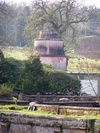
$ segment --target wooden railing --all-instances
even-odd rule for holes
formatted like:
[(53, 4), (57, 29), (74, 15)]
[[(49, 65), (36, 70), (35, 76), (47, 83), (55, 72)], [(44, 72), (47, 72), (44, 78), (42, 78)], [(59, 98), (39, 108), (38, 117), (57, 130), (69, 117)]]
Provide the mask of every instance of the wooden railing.
[[(19, 100), (32, 101), (40, 99), (44, 102), (48, 102), (53, 101), (51, 102), (56, 102), (60, 101), (61, 98), (68, 98), (68, 101), (99, 101), (100, 99), (100, 95), (99, 97), (93, 96), (76, 96), (62, 95), (41, 95), (39, 94), (35, 95), (31, 95), (19, 94), (18, 98)], [(63, 100), (61, 101), (65, 101), (67, 100)]]
[[(12, 96), (17, 97), (17, 104), (24, 105), (28, 105), (29, 103), (29, 102), (33, 101), (37, 101), (37, 103), (39, 103), (51, 105), (58, 105), (77, 106), (92, 107), (100, 107), (100, 96), (99, 98), (98, 96), (99, 100), (98, 100), (96, 96), (77, 96), (61, 95), (40, 95), (39, 93), (36, 95), (27, 95), (20, 93), (22, 94), (17, 95), (17, 94), (15, 95), (15, 94), (10, 97), (10, 99), (1, 99), (0, 97), (0, 104), (13, 104), (14, 102), (12, 97), (14, 97)], [(68, 100), (59, 100), (62, 98), (66, 98)]]

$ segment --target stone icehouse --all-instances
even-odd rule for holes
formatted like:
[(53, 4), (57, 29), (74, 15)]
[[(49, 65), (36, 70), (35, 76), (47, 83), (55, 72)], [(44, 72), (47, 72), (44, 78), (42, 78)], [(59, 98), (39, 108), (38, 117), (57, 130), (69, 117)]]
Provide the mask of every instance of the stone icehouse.
[(47, 64), (51, 65), (54, 69), (59, 70), (61, 70), (66, 71), (67, 65), (67, 59), (64, 53), (64, 45), (63, 41), (59, 39), (57, 32), (56, 32), (52, 30), (43, 30), (42, 32), (41, 30), (38, 38), (39, 39), (35, 39), (34, 44), (33, 56), (38, 55), (40, 55), (40, 59), (41, 63)]

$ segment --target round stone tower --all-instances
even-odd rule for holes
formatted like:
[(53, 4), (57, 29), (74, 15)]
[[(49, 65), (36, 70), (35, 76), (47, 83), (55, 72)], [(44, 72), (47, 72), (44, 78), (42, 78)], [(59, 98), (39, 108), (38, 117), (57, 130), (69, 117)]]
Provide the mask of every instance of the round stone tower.
[(34, 50), (33, 54), (36, 55), (40, 55), (40, 57), (41, 63), (48, 64), (49, 64), (54, 68), (58, 70), (61, 70), (66, 71), (67, 65), (66, 67), (67, 62), (66, 57), (64, 54), (64, 46), (63, 41), (59, 39), (57, 32), (56, 32), (52, 30), (48, 31), (49, 30), (45, 31), (40, 31), (39, 38), (34, 41)]

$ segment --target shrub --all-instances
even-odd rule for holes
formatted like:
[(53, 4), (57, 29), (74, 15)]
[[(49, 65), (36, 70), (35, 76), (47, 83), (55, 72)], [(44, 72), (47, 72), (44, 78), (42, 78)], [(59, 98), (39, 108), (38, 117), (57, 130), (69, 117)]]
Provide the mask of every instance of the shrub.
[(50, 68), (48, 72), (48, 70), (44, 71), (46, 72), (46, 76), (48, 79), (49, 84), (49, 88), (48, 91), (54, 93), (58, 93), (56, 94), (60, 93), (58, 94), (63, 93), (66, 94), (64, 93), (68, 94), (70, 92), (75, 95), (78, 95), (80, 91), (80, 86), (81, 86), (80, 82), (77, 78), (66, 73), (66, 72), (54, 70), (51, 69), (50, 71)]
[(4, 62), (3, 61), (0, 65), (0, 83), (5, 83), (10, 82), (11, 83), (15, 83), (20, 74), (21, 70), (22, 70), (22, 66), (23, 66), (22, 62), (14, 59), (12, 58), (8, 58), (10, 59), (5, 59)]
[(4, 60), (4, 55), (1, 49), (0, 50), (0, 65)]
[(3, 85), (0, 85), (0, 96), (4, 96), (9, 97), (12, 93), (13, 92), (12, 87), (5, 84), (1, 84)]
[(77, 94), (78, 95), (80, 91), (80, 81), (76, 78), (73, 76), (71, 76), (65, 72), (61, 71), (60, 71), (55, 70), (49, 66), (41, 64), (39, 57), (35, 57), (34, 59), (30, 60), (25, 63), (25, 67), (16, 85), (18, 92), (20, 87), (20, 91), (27, 94), (36, 94), (37, 92), (41, 92), (39, 93), (44, 94), (48, 92), (55, 93), (64, 93), (73, 92), (73, 94)]

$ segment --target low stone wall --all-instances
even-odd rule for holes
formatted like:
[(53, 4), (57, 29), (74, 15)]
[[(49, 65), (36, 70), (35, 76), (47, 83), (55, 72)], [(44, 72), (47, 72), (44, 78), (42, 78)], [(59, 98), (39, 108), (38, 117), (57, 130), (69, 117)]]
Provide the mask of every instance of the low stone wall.
[(40, 104), (36, 104), (36, 106), (37, 110), (46, 112), (55, 114), (66, 115), (95, 115), (100, 114), (100, 108), (96, 108), (86, 107), (80, 107), (66, 106), (52, 105), (46, 105)]
[(34, 115), (28, 115), (16, 113), (0, 113), (0, 133), (49, 133), (47, 132), (52, 133), (94, 133), (94, 124), (95, 120), (89, 119), (73, 119), (59, 116), (59, 117), (42, 116)]

